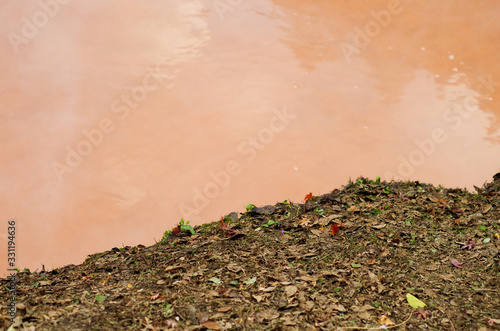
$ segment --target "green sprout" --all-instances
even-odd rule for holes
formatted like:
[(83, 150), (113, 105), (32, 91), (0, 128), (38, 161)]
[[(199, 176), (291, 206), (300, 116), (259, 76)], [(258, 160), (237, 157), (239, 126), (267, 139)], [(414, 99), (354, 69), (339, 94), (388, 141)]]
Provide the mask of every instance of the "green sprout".
[(253, 204), (247, 204), (245, 207), (248, 213), (250, 211), (255, 207), (257, 207)]
[(179, 228), (180, 232), (184, 232), (189, 231), (193, 236), (195, 233), (194, 228), (190, 225), (190, 221), (185, 221), (182, 217), (181, 219), (175, 227), (171, 230), (169, 230), (165, 231), (163, 236), (160, 242), (164, 242), (169, 236), (173, 234), (175, 230)]

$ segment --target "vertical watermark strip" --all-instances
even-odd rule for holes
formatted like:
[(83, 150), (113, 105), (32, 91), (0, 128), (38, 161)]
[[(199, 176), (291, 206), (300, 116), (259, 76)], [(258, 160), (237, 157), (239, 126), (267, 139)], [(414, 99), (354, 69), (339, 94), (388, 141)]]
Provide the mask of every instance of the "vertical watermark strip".
[(9, 276), (11, 280), (8, 291), (11, 293), (11, 297), (10, 301), (8, 305), (9, 309), (9, 313), (11, 322), (14, 322), (16, 315), (17, 310), (16, 307), (17, 278), (18, 273), (15, 268), (16, 266), (16, 220), (12, 219), (8, 221), (7, 234), (8, 232), (8, 244), (7, 249), (8, 251), (7, 258), (8, 267), (7, 271), (11, 274)]

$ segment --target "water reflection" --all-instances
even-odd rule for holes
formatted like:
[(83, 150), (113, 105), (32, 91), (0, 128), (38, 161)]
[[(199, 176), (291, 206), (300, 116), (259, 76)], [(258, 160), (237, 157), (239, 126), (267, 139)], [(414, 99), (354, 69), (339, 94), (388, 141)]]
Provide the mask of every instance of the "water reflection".
[[(500, 5), (492, 1), (480, 3), (430, 2), (401, 1), (399, 8), (389, 8), (389, 1), (302, 1), (261, 0), (250, 2), (193, 1), (142, 3), (112, 1), (62, 4), (55, 15), (28, 41), (13, 47), (10, 38), (3, 39), (0, 47), (4, 60), (0, 65), (4, 79), (0, 83), (0, 115), (2, 119), (0, 161), (0, 209), (5, 219), (17, 218), (19, 267), (41, 268), (81, 262), (87, 254), (121, 245), (150, 244), (183, 216), (196, 224), (215, 219), (248, 203), (265, 204), (284, 199), (300, 201), (307, 192), (324, 193), (359, 175), (411, 178), (451, 186), (478, 186), (499, 170), (499, 91), (500, 73), (496, 65), (500, 46), (494, 42), (500, 28), (494, 14)], [(9, 15), (1, 12), (0, 34), (22, 33), (23, 21), (41, 10), (37, 1), (8, 2)], [(363, 49), (359, 31), (372, 34)], [(2, 254), (0, 267), (4, 270), (6, 257)]]

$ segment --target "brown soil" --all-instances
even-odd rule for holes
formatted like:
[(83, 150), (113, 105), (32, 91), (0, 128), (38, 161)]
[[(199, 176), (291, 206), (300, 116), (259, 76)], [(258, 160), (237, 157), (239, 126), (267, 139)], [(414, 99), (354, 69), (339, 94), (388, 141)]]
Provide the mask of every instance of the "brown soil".
[[(417, 182), (379, 182), (361, 178), (328, 194), (310, 197), (302, 204), (284, 202), (251, 210), (241, 215), (230, 213), (224, 220), (196, 226), (194, 235), (176, 231), (156, 245), (118, 248), (89, 256), (83, 264), (38, 272), (20, 272), (16, 277), (16, 318), (11, 323), (9, 313), (11, 279), (1, 279), (0, 290), (1, 303), (0, 330), (189, 330), (342, 330), (391, 328), (401, 330), (500, 330), (500, 178), (499, 174), (492, 183), (485, 184), (474, 194), (464, 190), (438, 187)], [(408, 292), (427, 304), (424, 308), (412, 308), (407, 301)], [(331, 233), (336, 226), (339, 232)]]

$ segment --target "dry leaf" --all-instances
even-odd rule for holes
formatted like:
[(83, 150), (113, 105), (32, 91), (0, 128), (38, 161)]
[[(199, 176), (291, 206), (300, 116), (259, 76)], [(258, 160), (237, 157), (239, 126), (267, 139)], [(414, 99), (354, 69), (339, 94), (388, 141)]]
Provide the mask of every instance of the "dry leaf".
[(217, 322), (209, 320), (202, 323), (203, 326), (210, 330), (221, 330), (221, 328)]
[(232, 307), (231, 306), (227, 306), (225, 307), (221, 307), (216, 310), (219, 312), (226, 312), (232, 309)]
[(309, 310), (308, 311), (312, 309), (314, 306), (314, 302), (312, 301), (307, 301), (305, 304), (305, 310)]
[(317, 229), (310, 229), (310, 230), (314, 235), (318, 236), (318, 237), (322, 235), (323, 233), (321, 230)]
[(366, 320), (370, 320), (372, 316), (371, 315), (370, 313), (366, 311), (363, 311), (359, 313), (358, 316), (362, 319)]
[(482, 213), (485, 214), (489, 211), (491, 210), (492, 206), (491, 204), (486, 204), (488, 205), (484, 205), (481, 210)]
[(275, 287), (269, 287), (265, 288), (263, 287), (259, 287), (259, 291), (266, 292), (271, 292), (275, 290)]
[(292, 286), (286, 286), (285, 288), (285, 292), (287, 296), (288, 297), (293, 296), (297, 291), (298, 290), (296, 286), (290, 285)]
[(373, 225), (372, 228), (377, 229), (381, 229), (386, 227), (388, 225), (384, 224), (380, 224), (376, 225)]
[(434, 264), (432, 264), (428, 266), (427, 265), (426, 270), (430, 271), (434, 271), (438, 269), (438, 266)]
[(339, 312), (345, 312), (347, 311), (345, 307), (344, 306), (340, 304), (335, 304), (337, 305), (333, 305), (333, 309), (334, 309)]
[(252, 296), (257, 302), (261, 302), (264, 298), (263, 296), (257, 295), (252, 295)]
[(297, 277), (297, 279), (310, 282), (314, 285), (315, 285), (318, 279), (317, 277), (311, 276), (299, 276), (301, 277)]
[(392, 321), (386, 316), (385, 315), (381, 315), (379, 318), (379, 323), (382, 325), (391, 326), (396, 324)]

